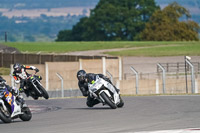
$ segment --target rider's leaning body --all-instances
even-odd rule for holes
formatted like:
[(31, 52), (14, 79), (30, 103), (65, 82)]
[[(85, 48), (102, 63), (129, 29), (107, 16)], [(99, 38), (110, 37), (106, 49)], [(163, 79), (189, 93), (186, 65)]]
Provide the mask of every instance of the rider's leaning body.
[(4, 79), (2, 79), (4, 78), (0, 76), (0, 89), (6, 89), (10, 92), (16, 96), (16, 100), (21, 103), (22, 106), (27, 106), (25, 103), (24, 98), (23, 100), (23, 96), (18, 93), (18, 89), (13, 88), (6, 84), (6, 80)]
[(108, 82), (112, 84), (109, 78), (108, 78), (102, 74), (87, 73), (85, 77), (85, 80), (87, 81), (79, 81), (78, 84), (81, 91), (83, 95), (84, 96), (88, 96), (88, 92), (89, 94), (88, 89), (88, 83), (91, 84), (95, 82), (97, 77), (97, 75), (101, 78)]
[[(35, 70), (35, 73), (39, 72), (39, 69), (35, 68), (37, 67), (31, 66), (22, 65), (18, 63), (17, 63), (13, 65), (13, 70), (14, 68), (13, 75), (13, 76), (15, 80), (15, 82), (18, 82), (16, 83), (20, 82), (20, 86), (19, 90), (23, 92), (24, 91), (24, 87), (26, 84), (27, 78), (31, 75), (27, 73), (26, 70)], [(27, 95), (29, 94), (25, 91), (25, 92)]]
[[(101, 78), (110, 83), (111, 84), (112, 84), (110, 80), (108, 79), (110, 78), (108, 78), (102, 74), (87, 73), (83, 70), (81, 70), (77, 72), (77, 76), (78, 80), (79, 80), (78, 85), (83, 95), (83, 96), (87, 97), (87, 101), (86, 103), (88, 107), (92, 107), (97, 104), (101, 102), (99, 101), (98, 100), (94, 98), (89, 95), (89, 91), (88, 84), (92, 84), (96, 81), (97, 75)], [(119, 91), (114, 85), (112, 86), (116, 89), (117, 93)]]

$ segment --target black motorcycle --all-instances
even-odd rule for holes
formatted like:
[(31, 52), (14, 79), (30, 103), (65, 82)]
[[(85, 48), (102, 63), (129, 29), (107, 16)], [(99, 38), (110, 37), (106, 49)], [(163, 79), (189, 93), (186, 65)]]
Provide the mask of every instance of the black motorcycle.
[(34, 74), (30, 75), (27, 79), (26, 84), (26, 89), (24, 90), (27, 96), (31, 96), (32, 98), (36, 100), (40, 97), (44, 97), (46, 99), (50, 98), (49, 97), (48, 93), (47, 92), (42, 85), (40, 81), (41, 79), (40, 80), (39, 76), (37, 76)]

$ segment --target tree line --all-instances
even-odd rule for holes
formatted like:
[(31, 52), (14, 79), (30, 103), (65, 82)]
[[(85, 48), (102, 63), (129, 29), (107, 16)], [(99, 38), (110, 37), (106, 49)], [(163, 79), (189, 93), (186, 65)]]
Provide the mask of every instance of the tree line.
[(156, 5), (155, 0), (100, 0), (96, 7), (90, 12), (90, 16), (81, 18), (79, 22), (70, 30), (61, 30), (58, 35), (56, 41), (122, 41), (120, 40), (127, 41), (141, 40), (168, 41), (199, 40), (198, 35), (200, 28), (198, 24), (194, 21), (190, 20), (191, 16), (188, 10), (175, 2), (170, 4), (163, 9)]

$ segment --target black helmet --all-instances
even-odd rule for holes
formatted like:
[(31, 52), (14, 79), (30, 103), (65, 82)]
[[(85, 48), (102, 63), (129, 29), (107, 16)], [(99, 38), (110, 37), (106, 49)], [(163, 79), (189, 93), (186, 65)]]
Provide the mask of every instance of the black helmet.
[(14, 71), (20, 72), (21, 70), (21, 65), (19, 63), (15, 63), (13, 66)]
[(86, 72), (83, 70), (79, 70), (77, 73), (77, 77), (79, 81), (84, 81), (86, 76)]

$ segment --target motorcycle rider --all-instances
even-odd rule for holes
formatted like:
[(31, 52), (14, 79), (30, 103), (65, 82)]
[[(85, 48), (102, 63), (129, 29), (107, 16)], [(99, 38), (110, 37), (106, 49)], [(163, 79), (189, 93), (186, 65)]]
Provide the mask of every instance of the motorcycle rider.
[(101, 102), (100, 101), (96, 99), (95, 99), (89, 95), (88, 84), (89, 83), (93, 83), (91, 82), (95, 81), (97, 75), (101, 78), (113, 85), (116, 91), (119, 92), (119, 91), (112, 83), (109, 78), (105, 76), (102, 74), (86, 73), (85, 70), (79, 70), (77, 73), (77, 79), (79, 80), (78, 84), (79, 88), (81, 91), (83, 95), (83, 96), (87, 97), (87, 101), (86, 103), (88, 107), (92, 107), (97, 104)]
[[(22, 64), (16, 63), (13, 65), (14, 72), (13, 70), (13, 76), (15, 80), (16, 83), (19, 83), (20, 81), (20, 86), (19, 91), (21, 92), (25, 92), (26, 96), (28, 97), (29, 95), (28, 90), (24, 89), (25, 84), (26, 86), (27, 78), (31, 75), (26, 72), (27, 69), (31, 70), (35, 70), (35, 73), (39, 72), (39, 69), (38, 69), (34, 66), (20, 65)], [(41, 79), (40, 80), (42, 79), (41, 76), (39, 76), (37, 77)]]
[(6, 87), (8, 91), (12, 93), (12, 94), (16, 96), (16, 100), (20, 103), (21, 103), (21, 104), (23, 107), (28, 105), (25, 104), (25, 102), (22, 95), (19, 95), (18, 91), (20, 90), (13, 88), (6, 84), (6, 80), (4, 79), (2, 79), (4, 78), (0, 76), (0, 89), (5, 89)]

